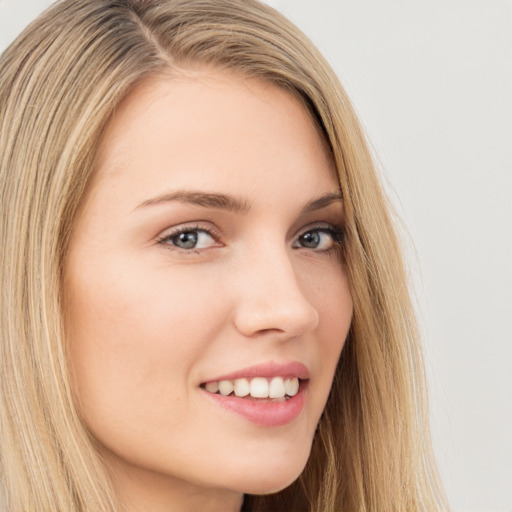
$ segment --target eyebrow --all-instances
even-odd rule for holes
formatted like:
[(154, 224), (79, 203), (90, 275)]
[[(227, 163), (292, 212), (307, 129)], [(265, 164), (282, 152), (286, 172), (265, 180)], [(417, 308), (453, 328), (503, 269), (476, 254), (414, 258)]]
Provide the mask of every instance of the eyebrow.
[[(137, 209), (144, 207), (176, 201), (208, 208), (218, 209), (243, 214), (247, 214), (251, 207), (247, 201), (236, 197), (220, 193), (214, 193), (195, 191), (175, 191), (177, 192), (163, 194), (153, 198), (144, 201), (135, 208)], [(301, 211), (302, 214), (318, 210), (325, 208), (333, 203), (342, 202), (343, 198), (341, 191), (337, 191), (328, 193), (316, 199), (311, 200), (304, 205)]]
[(328, 193), (316, 199), (312, 200), (305, 204), (303, 208), (301, 213), (307, 213), (325, 208), (330, 205), (334, 203), (338, 203), (343, 201), (343, 197), (341, 191), (334, 192)]
[(195, 191), (179, 191), (172, 193), (167, 193), (145, 201), (138, 206), (137, 208), (165, 203), (175, 201), (181, 202), (208, 208), (220, 209), (243, 214), (248, 213), (250, 207), (246, 201), (225, 194), (217, 193), (211, 193)]

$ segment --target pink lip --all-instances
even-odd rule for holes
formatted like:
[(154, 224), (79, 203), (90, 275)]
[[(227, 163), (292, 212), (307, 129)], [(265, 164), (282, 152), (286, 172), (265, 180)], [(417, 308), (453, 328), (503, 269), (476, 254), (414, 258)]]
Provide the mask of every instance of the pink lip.
[(309, 370), (301, 363), (294, 362), (285, 364), (267, 363), (249, 367), (211, 379), (204, 382), (217, 382), (223, 380), (234, 380), (238, 378), (271, 377), (277, 376), (286, 377), (297, 377), (301, 380), (298, 393), (294, 396), (282, 402), (277, 402), (237, 397), (233, 395), (226, 396), (210, 393), (202, 389), (206, 396), (222, 407), (243, 417), (256, 425), (267, 427), (274, 427), (286, 425), (299, 416), (305, 406), (308, 384), (307, 380), (310, 376)]
[(307, 382), (301, 382), (298, 393), (294, 396), (283, 402), (275, 402), (236, 397), (235, 395), (224, 396), (219, 394), (214, 394), (203, 390), (208, 397), (222, 407), (243, 417), (256, 425), (267, 427), (274, 427), (286, 425), (299, 416), (305, 406), (306, 396)]
[(302, 380), (309, 379), (310, 375), (309, 371), (304, 364), (297, 362), (293, 362), (281, 364), (272, 362), (257, 365), (245, 368), (207, 380), (203, 383), (212, 382), (217, 382), (223, 380), (234, 380), (238, 378), (246, 378), (263, 377), (270, 378), (275, 376), (288, 377), (297, 377)]

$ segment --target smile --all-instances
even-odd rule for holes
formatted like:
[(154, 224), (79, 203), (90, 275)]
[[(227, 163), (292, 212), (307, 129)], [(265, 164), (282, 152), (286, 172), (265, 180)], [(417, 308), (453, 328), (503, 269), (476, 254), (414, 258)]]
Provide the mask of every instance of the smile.
[(238, 398), (249, 397), (257, 399), (277, 399), (286, 400), (296, 395), (299, 389), (299, 379), (296, 377), (288, 378), (277, 376), (272, 378), (258, 377), (250, 379), (244, 378), (240, 378), (233, 380), (225, 380), (209, 382), (204, 385), (204, 388), (210, 393), (226, 396), (233, 394)]
[(274, 427), (283, 426), (291, 422), (300, 416), (305, 406), (310, 376), (309, 371), (303, 364), (296, 362), (285, 364), (267, 363), (243, 369), (203, 382), (200, 386), (206, 397), (223, 409), (242, 417), (250, 423), (265, 427)]

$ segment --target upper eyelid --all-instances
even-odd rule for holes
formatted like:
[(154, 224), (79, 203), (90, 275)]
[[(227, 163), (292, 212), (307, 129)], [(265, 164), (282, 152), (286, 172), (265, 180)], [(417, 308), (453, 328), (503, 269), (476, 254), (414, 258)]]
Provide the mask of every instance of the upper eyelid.
[[(208, 233), (217, 243), (223, 236), (221, 230), (211, 223), (209, 222), (204, 222), (198, 221), (182, 224), (168, 228), (156, 236), (156, 241), (161, 242), (171, 237), (184, 232), (191, 231), (200, 231)], [(343, 233), (344, 229), (343, 226), (327, 222), (319, 221), (302, 227), (293, 234), (290, 239), (295, 240), (302, 235), (309, 231), (318, 230), (326, 230)]]
[[(302, 230), (295, 236), (294, 235), (294, 240), (296, 240), (305, 234), (312, 231), (321, 231), (329, 233), (333, 238), (335, 243), (343, 242), (345, 231), (343, 227), (330, 224), (323, 224), (321, 225), (314, 225)], [(341, 238), (341, 240), (336, 240), (336, 235), (339, 235)]]
[[(197, 223), (193, 225), (179, 225), (165, 230), (155, 238), (156, 245), (174, 253), (185, 255), (197, 254), (198, 255), (208, 250), (224, 245), (220, 241), (220, 237), (215, 234), (211, 226), (207, 227), (204, 227)], [(192, 247), (194, 248), (183, 248), (171, 242), (171, 238), (186, 232), (195, 232), (200, 232), (207, 233), (213, 241), (212, 246), (200, 248)]]
[(208, 223), (208, 225), (204, 224), (201, 222), (193, 222), (191, 223), (181, 224), (164, 230), (155, 238), (160, 241), (181, 233), (191, 231), (199, 231), (206, 232), (216, 240), (221, 236), (219, 229)]
[(316, 222), (318, 223), (313, 223), (306, 226), (298, 230), (295, 236), (293, 237), (297, 237), (309, 231), (322, 230), (322, 229), (337, 232), (344, 232), (344, 226), (342, 225), (334, 224), (330, 222)]
[(341, 229), (341, 225), (338, 225), (334, 223), (330, 222), (318, 221), (320, 222), (315, 222), (308, 224), (299, 230), (300, 231), (306, 231), (310, 230), (326, 228)]

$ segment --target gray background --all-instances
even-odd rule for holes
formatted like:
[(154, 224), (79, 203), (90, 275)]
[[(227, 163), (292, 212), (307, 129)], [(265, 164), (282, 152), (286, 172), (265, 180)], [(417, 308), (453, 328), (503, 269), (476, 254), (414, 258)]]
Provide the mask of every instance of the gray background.
[[(512, 155), (512, 28), (511, 0), (267, 0), (272, 5), (288, 15), (320, 47), (338, 73), (353, 100), (374, 147), (390, 193), (411, 237), (404, 237), (423, 331), (430, 384), (434, 443), (441, 473), (455, 512), (512, 512), (512, 231), (511, 227)], [(0, 0), (0, 49), (4, 48), (33, 17), (51, 2), (40, 0)]]

